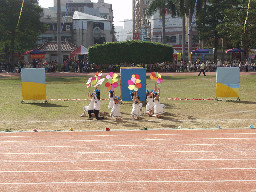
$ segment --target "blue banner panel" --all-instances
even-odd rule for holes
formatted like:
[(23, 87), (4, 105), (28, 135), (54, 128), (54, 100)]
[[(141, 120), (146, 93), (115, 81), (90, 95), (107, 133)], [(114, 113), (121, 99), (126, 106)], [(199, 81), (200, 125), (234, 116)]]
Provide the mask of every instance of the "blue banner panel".
[(128, 80), (131, 80), (133, 74), (134, 75), (139, 75), (141, 82), (142, 87), (140, 88), (139, 89), (137, 93), (140, 98), (140, 101), (145, 101), (146, 95), (146, 69), (142, 68), (121, 68), (121, 82), (122, 100), (125, 101), (132, 101), (132, 99), (130, 93), (131, 92), (128, 87)]
[(46, 84), (45, 75), (45, 69), (43, 68), (23, 68), (21, 71), (21, 78), (22, 82), (32, 82), (37, 83)]

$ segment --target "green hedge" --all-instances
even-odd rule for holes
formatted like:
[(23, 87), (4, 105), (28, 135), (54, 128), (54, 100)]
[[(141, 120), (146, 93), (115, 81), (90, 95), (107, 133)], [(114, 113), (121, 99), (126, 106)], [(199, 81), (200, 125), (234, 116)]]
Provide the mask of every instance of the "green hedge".
[(154, 43), (141, 41), (127, 41), (125, 42), (113, 42), (102, 44), (95, 45), (89, 48), (89, 62), (97, 64), (109, 64), (132, 63), (136, 63), (136, 64), (140, 63), (151, 64), (159, 62), (172, 61), (173, 57), (173, 49), (171, 46), (158, 43)]

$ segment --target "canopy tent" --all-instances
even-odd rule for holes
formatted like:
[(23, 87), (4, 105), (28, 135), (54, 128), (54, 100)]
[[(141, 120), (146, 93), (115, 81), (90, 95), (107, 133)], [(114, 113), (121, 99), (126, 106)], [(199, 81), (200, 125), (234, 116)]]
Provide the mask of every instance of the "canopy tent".
[(43, 51), (37, 50), (31, 50), (33, 51), (29, 51), (30, 57), (32, 59), (41, 59), (45, 58), (45, 54), (47, 54)]
[(235, 53), (239, 52), (240, 53), (245, 51), (237, 48), (232, 48), (234, 49), (230, 49), (224, 52), (229, 53)]
[(197, 50), (193, 50), (192, 53), (203, 54), (209, 54), (210, 52), (210, 50), (208, 49), (195, 49)]
[(82, 45), (80, 46), (72, 52), (71, 51), (71, 56), (80, 55), (87, 55), (88, 53), (88, 49)]
[(181, 53), (180, 53), (175, 49), (173, 49), (173, 58), (176, 60), (181, 60)]
[(178, 54), (179, 52), (175, 49), (173, 49), (173, 54)]
[(24, 52), (23, 55), (27, 55), (31, 53), (33, 50), (31, 50)]
[(237, 59), (241, 60), (242, 58), (242, 54), (240, 53), (244, 53), (244, 50), (236, 48), (234, 48), (232, 49), (227, 50), (224, 52), (228, 54), (229, 52), (230, 54), (229, 53), (230, 57), (230, 61), (232, 58), (232, 60)]
[[(213, 54), (214, 50), (213, 52), (213, 49), (195, 49), (197, 50), (193, 50), (192, 53), (193, 54), (197, 55), (200, 54), (201, 54), (202, 58), (203, 63), (205, 60), (205, 55), (212, 54)], [(194, 59), (196, 59), (195, 57)]]
[(31, 50), (33, 51), (29, 52), (30, 55), (37, 54), (47, 54), (43, 51), (37, 50)]

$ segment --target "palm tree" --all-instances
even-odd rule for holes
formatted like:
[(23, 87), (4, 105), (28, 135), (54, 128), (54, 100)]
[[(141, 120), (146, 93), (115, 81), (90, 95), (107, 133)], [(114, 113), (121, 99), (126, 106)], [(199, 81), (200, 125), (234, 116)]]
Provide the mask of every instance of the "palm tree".
[(185, 22), (186, 16), (184, 0), (175, 0), (174, 3), (176, 4), (177, 14), (180, 17), (182, 17), (182, 59), (185, 60), (185, 49), (186, 35)]
[(166, 44), (166, 28), (165, 24), (166, 12), (169, 11), (174, 15), (175, 15), (175, 4), (171, 1), (173, 0), (152, 0), (147, 9), (147, 13), (146, 11), (147, 16), (151, 16), (157, 12), (158, 11), (159, 11), (162, 21), (162, 43), (165, 44)]
[[(192, 50), (192, 27), (190, 27), (190, 26), (192, 22), (193, 16), (196, 0), (175, 0), (175, 2), (178, 6), (178, 15), (182, 17), (183, 19), (182, 26), (183, 24), (183, 33), (182, 50), (182, 54), (186, 55), (185, 54), (185, 20), (186, 16), (188, 16), (189, 30), (191, 31), (188, 31), (188, 59)], [(204, 2), (205, 4), (207, 0), (197, 0), (197, 12), (203, 5)]]

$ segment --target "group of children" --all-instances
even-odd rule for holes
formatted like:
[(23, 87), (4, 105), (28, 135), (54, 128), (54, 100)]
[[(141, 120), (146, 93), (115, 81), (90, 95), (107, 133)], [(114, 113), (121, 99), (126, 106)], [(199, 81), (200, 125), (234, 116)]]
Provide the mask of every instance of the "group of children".
[[(154, 116), (160, 119), (160, 115), (164, 113), (165, 104), (160, 104), (159, 98), (160, 100), (160, 89), (154, 89), (156, 90), (147, 91), (146, 96), (147, 96), (146, 101), (147, 99), (146, 109), (145, 113), (149, 115), (150, 117)], [(100, 112), (100, 90), (96, 89), (93, 93), (89, 94), (90, 98), (90, 102), (89, 105), (84, 107), (84, 112), (81, 116), (81, 117), (85, 117), (87, 112), (88, 113), (90, 121), (93, 117), (93, 113), (97, 120), (98, 120), (105, 118), (99, 116)], [(107, 108), (111, 110), (110, 115), (110, 116), (117, 121), (121, 120), (122, 114), (121, 116), (120, 105), (120, 98), (115, 95), (114, 91), (110, 91), (109, 94), (109, 103)], [(136, 119), (141, 119), (142, 113), (142, 103), (140, 102), (140, 98), (137, 93), (138, 92), (133, 92), (132, 91), (131, 96), (133, 100), (132, 109), (131, 115), (133, 120)]]

